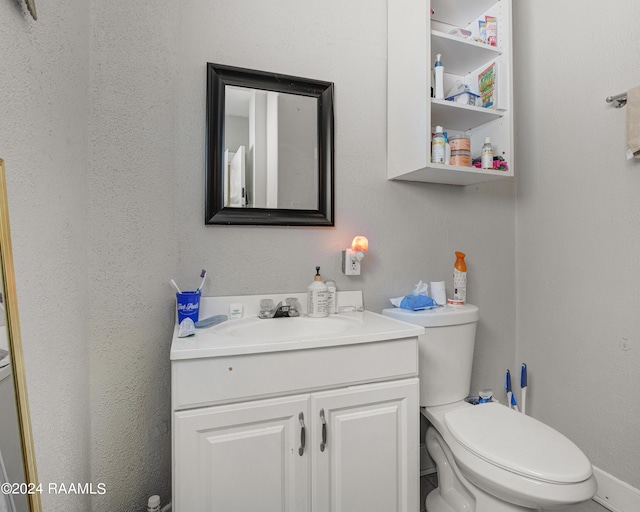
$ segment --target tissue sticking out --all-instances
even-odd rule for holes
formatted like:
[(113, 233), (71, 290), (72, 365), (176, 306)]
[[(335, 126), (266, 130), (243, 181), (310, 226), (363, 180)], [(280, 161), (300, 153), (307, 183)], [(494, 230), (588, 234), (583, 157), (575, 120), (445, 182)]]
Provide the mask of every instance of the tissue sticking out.
[(419, 311), (438, 307), (438, 303), (432, 298), (428, 296), (428, 285), (421, 280), (420, 282), (416, 284), (414, 289), (410, 294), (403, 297), (399, 297), (390, 299), (391, 303), (396, 307), (414, 311)]

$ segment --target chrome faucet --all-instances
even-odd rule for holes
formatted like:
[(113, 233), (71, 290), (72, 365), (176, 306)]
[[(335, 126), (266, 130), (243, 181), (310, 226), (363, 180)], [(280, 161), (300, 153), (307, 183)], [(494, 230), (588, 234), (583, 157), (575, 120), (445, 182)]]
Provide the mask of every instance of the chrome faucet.
[(260, 308), (259, 317), (263, 319), (286, 317), (296, 317), (300, 316), (301, 306), (297, 298), (287, 298), (279, 302), (277, 306), (274, 306), (274, 301), (271, 299), (260, 299)]

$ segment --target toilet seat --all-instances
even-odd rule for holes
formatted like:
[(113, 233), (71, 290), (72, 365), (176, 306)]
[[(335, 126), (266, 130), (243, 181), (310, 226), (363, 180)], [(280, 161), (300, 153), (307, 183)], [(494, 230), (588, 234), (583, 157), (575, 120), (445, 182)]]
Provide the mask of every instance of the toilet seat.
[(588, 459), (576, 445), (563, 435), (552, 428), (536, 420), (497, 403), (490, 403), (453, 410), (444, 415), (445, 424), (452, 436), (461, 446), (482, 459), (501, 468), (534, 480), (557, 484), (568, 484), (582, 482), (592, 475), (592, 467)]
[[(595, 494), (597, 486), (590, 462), (572, 442), (554, 430), (532, 418), (523, 415), (498, 403), (474, 405), (461, 401), (450, 404), (423, 408), (423, 413), (450, 449), (456, 465), (468, 480), (486, 492), (510, 503), (535, 509), (541, 508), (557, 508), (589, 499)], [(548, 455), (553, 452), (546, 449), (544, 439), (548, 433), (563, 450), (546, 460), (544, 467), (530, 448), (535, 446)], [(525, 453), (522, 460), (513, 450), (519, 450), (519, 444), (529, 447), (529, 453)], [(566, 457), (574, 462), (565, 467), (560, 459)], [(529, 432), (531, 438), (521, 442), (522, 436)], [(538, 432), (535, 436), (544, 435), (536, 441), (531, 432)]]

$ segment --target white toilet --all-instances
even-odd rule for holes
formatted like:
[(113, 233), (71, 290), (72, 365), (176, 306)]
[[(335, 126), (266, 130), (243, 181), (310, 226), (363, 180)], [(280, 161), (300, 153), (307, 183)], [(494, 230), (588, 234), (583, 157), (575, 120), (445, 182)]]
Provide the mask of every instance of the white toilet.
[(427, 496), (426, 512), (513, 512), (560, 508), (592, 498), (597, 488), (590, 462), (580, 449), (566, 437), (545, 424), (498, 403), (472, 405), (464, 400), (469, 395), (476, 327), (480, 310), (475, 306), (468, 304), (463, 306), (448, 306), (417, 312), (395, 308), (382, 310), (384, 315), (426, 327), (426, 332), (419, 340), (420, 403), (422, 412), (431, 423), (426, 436), (427, 449), (438, 468), (438, 487)]

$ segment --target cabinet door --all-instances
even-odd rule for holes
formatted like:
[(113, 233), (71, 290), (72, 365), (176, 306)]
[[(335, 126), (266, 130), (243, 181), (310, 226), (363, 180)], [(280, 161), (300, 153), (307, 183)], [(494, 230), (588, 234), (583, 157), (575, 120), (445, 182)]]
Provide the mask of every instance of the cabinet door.
[(421, 0), (406, 0), (401, 2), (388, 0), (387, 49), (388, 80), (387, 89), (387, 169), (389, 180), (424, 167), (430, 159), (431, 126), (430, 121), (430, 40), (428, 36), (429, 2)]
[(249, 511), (272, 512), (304, 512), (310, 510), (310, 459), (307, 443), (301, 456), (302, 438), (301, 414), (307, 427), (309, 414), (309, 394), (290, 397), (176, 412), (174, 416), (174, 512), (245, 512)]
[[(358, 386), (311, 395), (312, 432), (312, 494), (314, 512), (351, 512), (359, 510), (370, 512), (416, 512), (419, 508), (419, 421), (418, 378), (386, 383)], [(323, 427), (326, 434), (323, 440)]]

